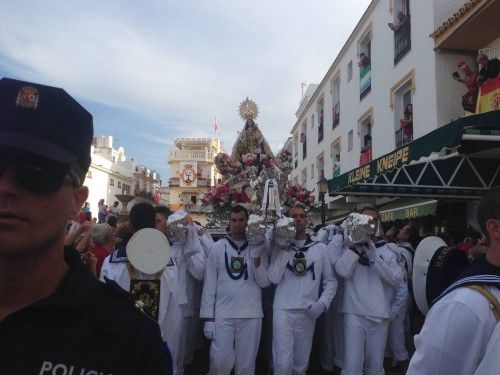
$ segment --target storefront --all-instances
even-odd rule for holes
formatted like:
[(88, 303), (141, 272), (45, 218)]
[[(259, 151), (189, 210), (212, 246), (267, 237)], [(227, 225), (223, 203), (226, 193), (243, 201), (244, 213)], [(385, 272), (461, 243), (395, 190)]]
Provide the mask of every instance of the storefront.
[[(330, 196), (365, 197), (374, 200), (381, 211), (382, 220), (387, 222), (412, 219), (439, 214), (440, 209), (455, 205), (463, 206), (463, 217), (465, 221), (468, 202), (477, 202), (485, 191), (496, 185), (500, 185), (500, 110), (465, 117), (445, 125), (410, 143), (376, 159), (368, 164), (345, 173), (328, 181)], [(385, 204), (378, 204), (383, 198)], [(388, 198), (395, 198), (387, 203)]]

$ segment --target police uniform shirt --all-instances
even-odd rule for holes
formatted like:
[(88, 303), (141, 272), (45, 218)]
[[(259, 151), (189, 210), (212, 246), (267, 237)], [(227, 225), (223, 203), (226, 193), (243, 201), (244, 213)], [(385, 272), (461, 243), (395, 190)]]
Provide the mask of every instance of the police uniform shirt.
[(0, 324), (0, 374), (71, 374), (75, 375), (90, 374), (171, 374), (157, 323), (152, 320), (136, 309), (128, 294), (114, 283), (104, 284), (94, 279), (81, 262), (75, 250), (67, 248), (65, 252), (65, 259), (70, 268), (57, 291), (51, 295), (6, 317)]

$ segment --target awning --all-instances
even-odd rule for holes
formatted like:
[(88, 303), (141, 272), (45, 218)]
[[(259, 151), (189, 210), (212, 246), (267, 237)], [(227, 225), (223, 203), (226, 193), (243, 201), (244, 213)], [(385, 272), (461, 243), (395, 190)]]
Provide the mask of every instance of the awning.
[(410, 198), (406, 199), (402, 199), (390, 202), (380, 207), (379, 206), (380, 219), (384, 222), (409, 219), (424, 216), (436, 214), (437, 204), (438, 200), (430, 200), (415, 198)]
[(477, 199), (488, 189), (500, 183), (500, 111), (498, 110), (459, 119), (439, 128), (365, 165), (343, 174), (328, 181), (329, 195), (354, 195), (400, 197), (466, 198)]

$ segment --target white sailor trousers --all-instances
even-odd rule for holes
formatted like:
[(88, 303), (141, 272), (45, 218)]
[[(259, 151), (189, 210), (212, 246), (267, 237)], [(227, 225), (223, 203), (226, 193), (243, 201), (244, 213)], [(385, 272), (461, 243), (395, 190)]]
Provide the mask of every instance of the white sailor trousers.
[(210, 375), (229, 375), (234, 366), (235, 371), (235, 375), (255, 375), (255, 363), (260, 341), (262, 318), (230, 318), (228, 319), (215, 319), (214, 339), (212, 339), (210, 351)]
[(186, 347), (187, 319), (183, 315), (183, 311), (182, 306), (178, 305), (174, 298), (171, 298), (167, 311), (166, 318), (167, 326), (165, 330), (166, 334), (166, 339), (172, 355), (173, 367), (173, 375), (184, 375), (184, 362)]
[(309, 358), (312, 345), (313, 334), (316, 321), (312, 319), (306, 314), (305, 309), (296, 309), (292, 310), (282, 309), (274, 309), (273, 314), (273, 341), (272, 346), (274, 370), (274, 375), (304, 375), (308, 367)]
[(393, 358), (396, 361), (404, 361), (409, 359), (409, 354), (406, 348), (405, 337), (405, 322), (406, 310), (402, 314), (398, 315), (396, 319), (389, 323), (388, 336), (388, 345)]
[(384, 353), (387, 341), (388, 319), (385, 319), (381, 322), (375, 322), (359, 315), (346, 313), (344, 316), (344, 341), (345, 347), (344, 360), (344, 364), (341, 375), (384, 375), (383, 363), (384, 357)]

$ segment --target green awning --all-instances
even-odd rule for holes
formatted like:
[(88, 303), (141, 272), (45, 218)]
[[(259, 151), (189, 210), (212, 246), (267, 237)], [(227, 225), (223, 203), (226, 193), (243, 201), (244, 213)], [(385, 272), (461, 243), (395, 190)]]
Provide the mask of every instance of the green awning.
[[(481, 135), (497, 137), (500, 131), (500, 109), (482, 114), (465, 117), (437, 129), (365, 165), (333, 178), (328, 181), (329, 192), (331, 196), (338, 195), (419, 196), (440, 197), (450, 195), (458, 197), (473, 195), (478, 196), (482, 194), (481, 190), (488, 189), (497, 176), (489, 172), (498, 170), (499, 161), (493, 158), (483, 159), (470, 157), (458, 152), (469, 152), (474, 151), (470, 144), (462, 140), (462, 135)], [(448, 150), (449, 155), (441, 159), (436, 157), (419, 162), (419, 159), (427, 157), (443, 150)], [(498, 147), (499, 142), (481, 142), (484, 147)]]
[(437, 200), (430, 200), (415, 198), (409, 198), (405, 199), (399, 199), (388, 203), (380, 207), (379, 206), (381, 220), (385, 222), (415, 218), (420, 216), (435, 215), (437, 207)]

